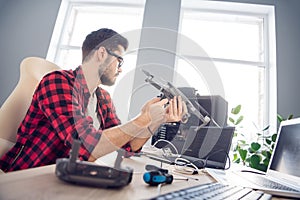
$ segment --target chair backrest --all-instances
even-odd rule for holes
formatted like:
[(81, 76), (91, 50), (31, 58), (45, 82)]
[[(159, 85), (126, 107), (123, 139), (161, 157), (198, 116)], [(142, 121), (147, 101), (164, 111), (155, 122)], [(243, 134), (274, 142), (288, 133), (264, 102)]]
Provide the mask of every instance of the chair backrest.
[(17, 130), (20, 124), (24, 118), (29, 107), (31, 102), (34, 91), (42, 77), (51, 71), (60, 70), (58, 66), (42, 58), (34, 57), (28, 57), (23, 60), (20, 65), (20, 76), (19, 81), (14, 89), (10, 95), (3, 104), (0, 109), (0, 156), (7, 152), (16, 141)]

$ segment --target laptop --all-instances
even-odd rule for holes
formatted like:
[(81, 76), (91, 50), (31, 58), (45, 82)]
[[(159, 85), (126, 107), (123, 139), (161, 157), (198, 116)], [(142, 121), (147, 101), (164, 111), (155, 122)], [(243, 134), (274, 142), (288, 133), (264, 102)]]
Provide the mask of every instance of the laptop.
[(173, 164), (176, 158), (180, 157), (193, 163), (199, 168), (209, 167), (211, 168), (224, 169), (228, 158), (228, 154), (230, 149), (235, 128), (230, 126), (221, 128), (213, 126), (206, 126), (199, 129), (197, 126), (191, 126), (185, 134), (180, 140), (174, 139), (171, 141), (172, 145), (166, 145), (164, 150), (169, 147), (171, 149), (177, 148), (179, 155), (173, 155), (157, 156), (151, 155), (150, 158), (161, 161), (166, 163)]
[(262, 174), (258, 171), (253, 170), (235, 170), (229, 171), (223, 170), (207, 170), (216, 180), (223, 183), (236, 184), (240, 186), (247, 187), (264, 191), (273, 195), (296, 198), (300, 198), (300, 118), (296, 118), (290, 120), (282, 121), (279, 128), (276, 142), (266, 174)]

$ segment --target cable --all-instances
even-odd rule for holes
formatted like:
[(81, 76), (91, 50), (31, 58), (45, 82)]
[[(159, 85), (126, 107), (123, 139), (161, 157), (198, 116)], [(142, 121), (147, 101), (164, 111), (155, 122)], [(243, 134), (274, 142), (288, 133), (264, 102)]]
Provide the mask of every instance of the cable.
[[(219, 153), (225, 153), (226, 156), (228, 160), (228, 167), (227, 167), (223, 170), (227, 170), (230, 169), (231, 165), (230, 157), (229, 156), (227, 152), (223, 149), (214, 152), (210, 152), (207, 156), (204, 161), (202, 160), (204, 159), (198, 159), (194, 161), (191, 161), (184, 158), (182, 158), (174, 144), (167, 140), (163, 139), (159, 139), (152, 145), (151, 146), (152, 148), (156, 148), (156, 145), (160, 142), (165, 142), (171, 145), (174, 150), (175, 150), (176, 154), (175, 154), (177, 157), (174, 162), (175, 167), (175, 171), (179, 173), (188, 174), (195, 174), (199, 172), (199, 168), (194, 163), (199, 161), (203, 162), (203, 165), (201, 168), (205, 168), (207, 165), (208, 160), (211, 156), (216, 154)], [(164, 150), (163, 151), (163, 156), (167, 159), (168, 159), (168, 155), (167, 157)], [(184, 163), (179, 163), (181, 162), (186, 162)]]
[(157, 186), (157, 190), (158, 196), (160, 195), (161, 191), (162, 184), (160, 184)]
[(173, 145), (170, 141), (163, 139), (159, 139), (151, 146), (153, 147), (157, 147), (154, 145), (156, 145), (160, 142), (165, 142), (171, 145), (175, 151), (177, 156), (179, 157), (180, 156), (177, 149), (174, 145), (174, 143)]
[(194, 164), (190, 161), (186, 159), (179, 157), (177, 159), (176, 157), (174, 164), (175, 162), (175, 171), (180, 172), (178, 173), (191, 174), (198, 174), (199, 168)]
[[(205, 159), (204, 162), (203, 168), (205, 168), (207, 166), (207, 162), (209, 158), (210, 157), (215, 154), (217, 153), (221, 153), (219, 152), (226, 154), (226, 156), (229, 162), (228, 163), (228, 167), (223, 170), (227, 170), (231, 167), (231, 163), (230, 158), (227, 152), (223, 149), (222, 149), (214, 152), (210, 152)], [(192, 162), (202, 161), (202, 159), (198, 159)]]

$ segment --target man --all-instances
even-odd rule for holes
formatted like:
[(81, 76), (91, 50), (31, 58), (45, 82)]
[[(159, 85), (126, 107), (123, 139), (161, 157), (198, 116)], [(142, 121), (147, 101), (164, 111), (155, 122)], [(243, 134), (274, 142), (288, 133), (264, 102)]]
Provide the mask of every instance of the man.
[(118, 74), (122, 72), (121, 66), (123, 62), (122, 54), (126, 51), (128, 44), (127, 39), (110, 29), (100, 29), (89, 34), (84, 41), (82, 47), (82, 64), (74, 70), (64, 70), (52, 72), (43, 77), (34, 94), (31, 104), (25, 117), (18, 130), (17, 139), (16, 143), (0, 160), (0, 168), (5, 172), (41, 166), (55, 163), (57, 158), (68, 157), (73, 139), (79, 139), (81, 143), (79, 151), (79, 159), (84, 160), (93, 161), (100, 157), (118, 149), (123, 148), (130, 152), (134, 152), (139, 151), (154, 131), (158, 128), (160, 124), (165, 122), (180, 121), (185, 111), (185, 106), (180, 97), (172, 99), (166, 108), (167, 99), (162, 100), (155, 98), (147, 102), (143, 107), (139, 115), (127, 123), (120, 125), (120, 121), (116, 114), (114, 105), (108, 92), (101, 88), (100, 85), (114, 85)]

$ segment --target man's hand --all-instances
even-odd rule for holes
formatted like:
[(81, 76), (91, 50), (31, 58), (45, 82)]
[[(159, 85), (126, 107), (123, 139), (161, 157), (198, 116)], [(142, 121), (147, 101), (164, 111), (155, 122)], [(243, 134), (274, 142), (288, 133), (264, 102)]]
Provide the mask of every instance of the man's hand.
[[(178, 122), (182, 120), (183, 116), (187, 113), (187, 109), (186, 105), (180, 96), (176, 97), (176, 95), (174, 98), (169, 101), (167, 99), (154, 98), (147, 102), (143, 107), (139, 116), (136, 118), (135, 123), (141, 127), (145, 127), (149, 126), (150, 123), (161, 124), (167, 122)], [(165, 105), (169, 102), (169, 105)]]
[(136, 118), (135, 123), (140, 126), (142, 127), (146, 127), (150, 125), (148, 124), (155, 123), (162, 123), (166, 122), (166, 115), (165, 104), (169, 103), (167, 99), (161, 99), (157, 97), (148, 101), (143, 107), (139, 116)]
[(183, 101), (182, 100), (181, 96), (176, 97), (176, 96), (168, 102), (170, 103), (166, 109), (166, 122), (176, 122), (181, 121), (184, 115), (187, 114), (187, 108), (185, 102)]

